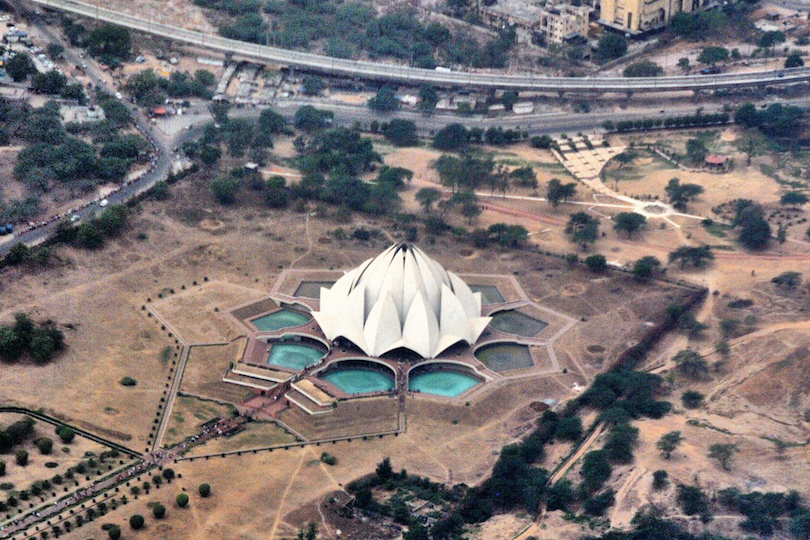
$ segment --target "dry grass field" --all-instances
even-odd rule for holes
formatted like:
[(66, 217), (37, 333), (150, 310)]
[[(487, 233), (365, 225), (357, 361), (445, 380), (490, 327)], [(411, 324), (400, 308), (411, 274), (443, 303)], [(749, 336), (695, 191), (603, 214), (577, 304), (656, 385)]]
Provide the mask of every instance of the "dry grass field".
[[(53, 268), (36, 270), (4, 269), (0, 299), (0, 318), (7, 321), (15, 311), (26, 311), (36, 319), (53, 318), (65, 328), (68, 350), (49, 365), (9, 364), (0, 373), (0, 401), (46, 410), (138, 450), (144, 448), (170, 373), (178, 337), (190, 342), (218, 344), (192, 347), (167, 435), (170, 441), (191, 434), (197, 425), (252, 397), (252, 391), (221, 382), (229, 363), (241, 355), (244, 330), (223, 315), (223, 311), (263, 296), (284, 268), (350, 268), (403, 237), (384, 220), (355, 214), (351, 223), (338, 223), (328, 216), (266, 210), (255, 193), (245, 189), (232, 209), (215, 204), (204, 175), (179, 182), (167, 204), (147, 201), (133, 211), (130, 230), (98, 253), (59, 247)], [(663, 308), (682, 299), (683, 289), (670, 284), (643, 285), (618, 272), (603, 277), (570, 266), (562, 259), (525, 251), (477, 250), (446, 236), (418, 241), (430, 255), (457, 273), (513, 275), (532, 300), (573, 317), (580, 322), (557, 342), (556, 351), (565, 373), (544, 377), (509, 379), (475, 393), (468, 406), (420, 396), (406, 400), (407, 431), (399, 436), (179, 462), (172, 466), (183, 477), (110, 513), (100, 521), (64, 536), (75, 540), (99, 535), (101, 522), (124, 524), (134, 512), (149, 516), (145, 531), (124, 530), (126, 538), (292, 538), (307, 519), (318, 520), (324, 538), (338, 538), (335, 524), (319, 514), (320, 504), (389, 455), (395, 467), (442, 482), (476, 484), (488, 475), (500, 448), (529, 431), (538, 415), (536, 404), (546, 399), (565, 400), (642, 334)], [(687, 345), (709, 353), (720, 338), (718, 323), (724, 318), (756, 315), (753, 332), (730, 338), (731, 352), (709, 379), (695, 384), (675, 376), (666, 378), (675, 412), (661, 420), (637, 422), (642, 434), (635, 464), (616, 471), (611, 482), (618, 494), (613, 520), (626, 525), (634, 509), (650, 500), (672, 501), (672, 491), (652, 493), (649, 488), (651, 472), (665, 466), (676, 481), (720, 488), (730, 485), (799, 488), (791, 462), (806, 459), (808, 437), (805, 360), (810, 341), (806, 319), (807, 293), (778, 290), (769, 281), (775, 274), (806, 267), (807, 245), (789, 242), (752, 257), (733, 249), (717, 252), (717, 260), (705, 270), (669, 268), (668, 274), (708, 286), (712, 292), (697, 315), (711, 325), (700, 341), (676, 333), (666, 338), (648, 358), (648, 367), (667, 376), (672, 355)], [(550, 209), (546, 203), (529, 200), (498, 200), (497, 205), (511, 212), (485, 210), (476, 226), (499, 222), (523, 223), (542, 250), (585, 255), (597, 252), (624, 263), (652, 253), (663, 260), (674, 247), (704, 238), (702, 228), (661, 230), (653, 226), (629, 242), (602, 222), (606, 235), (584, 254), (561, 233), (572, 206)], [(252, 448), (293, 441), (293, 436), (272, 424), (254, 422), (234, 438), (213, 440), (193, 451), (194, 455)], [(418, 188), (438, 181), (428, 162), (439, 156), (431, 150), (419, 148), (388, 152), (387, 162), (415, 170), (412, 187), (403, 195), (405, 209), (421, 213), (412, 196)], [(555, 170), (546, 153), (522, 146), (496, 152), (503, 162), (537, 164), (541, 195)], [(346, 409), (383, 426), (397, 426), (393, 400), (382, 398), (338, 405)], [(722, 471), (705, 457), (709, 443), (735, 441), (742, 449), (730, 474)], [(679, 176), (683, 182), (749, 178), (768, 201), (779, 189), (748, 168), (722, 176)], [(679, 428), (687, 440), (672, 459), (664, 464), (654, 447), (657, 437)], [(481, 539), (519, 531), (527, 520), (498, 517), (473, 533)], [(542, 538), (575, 538), (583, 529), (551, 515)], [(680, 408), (680, 395), (687, 387), (707, 394), (707, 406), (691, 412)], [(349, 231), (361, 226), (376, 232), (368, 242), (334, 239), (329, 232), (340, 226)], [(568, 454), (570, 444), (549, 446), (545, 467), (552, 467)], [(300, 417), (286, 420), (311, 436), (325, 427)], [(153, 521), (147, 503), (161, 501), (169, 508), (166, 519)], [(172, 500), (184, 488), (192, 495), (189, 509), (178, 509)], [(755, 303), (741, 311), (728, 308), (729, 301), (750, 297)], [(208, 500), (195, 495), (200, 482), (210, 482), (214, 493)], [(338, 458), (333, 467), (317, 461), (324, 450)], [(707, 188), (707, 209), (721, 196)], [(135, 387), (120, 386), (123, 375), (137, 379)], [(143, 307), (147, 304), (168, 324), (167, 329)], [(625, 182), (655, 190), (655, 175), (648, 186), (639, 180)], [(356, 419), (337, 428), (362, 429)], [(780, 449), (772, 437), (797, 445)], [(576, 200), (589, 200), (590, 194), (582, 189)], [(659, 171), (663, 183), (671, 171)], [(452, 214), (453, 224), (467, 224)], [(578, 480), (576, 467), (568, 475)]]

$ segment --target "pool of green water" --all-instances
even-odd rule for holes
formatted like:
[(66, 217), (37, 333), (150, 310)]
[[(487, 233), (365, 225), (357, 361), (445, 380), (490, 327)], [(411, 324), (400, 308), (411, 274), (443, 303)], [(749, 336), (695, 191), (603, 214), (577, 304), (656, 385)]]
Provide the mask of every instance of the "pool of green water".
[(409, 378), (409, 390), (430, 394), (449, 397), (455, 397), (465, 392), (481, 382), (476, 378), (468, 374), (452, 371), (433, 371), (419, 373)]
[(312, 320), (311, 316), (303, 312), (290, 309), (283, 309), (251, 320), (252, 324), (261, 331), (276, 331), (285, 328), (296, 327), (304, 324)]
[(297, 343), (273, 343), (268, 360), (268, 364), (296, 370), (302, 370), (318, 362), (324, 356), (325, 351), (309, 345)]
[(333, 384), (347, 394), (357, 394), (389, 391), (394, 388), (394, 381), (392, 377), (376, 370), (365, 368), (338, 368), (322, 376), (322, 378)]

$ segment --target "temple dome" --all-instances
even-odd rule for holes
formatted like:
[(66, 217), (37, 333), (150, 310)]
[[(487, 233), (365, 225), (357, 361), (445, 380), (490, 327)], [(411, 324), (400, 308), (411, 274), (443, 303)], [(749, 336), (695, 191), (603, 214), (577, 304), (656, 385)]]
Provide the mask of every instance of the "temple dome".
[(475, 293), (455, 274), (446, 270), (419, 249), (406, 243), (399, 243), (342, 276), (331, 288), (321, 288), (319, 311), (313, 312), (314, 317), (329, 341), (341, 337), (350, 341), (370, 356), (376, 357), (398, 348), (406, 348), (425, 358), (433, 358), (454, 344), (464, 342), (471, 345), (477, 340), (492, 318), (481, 316), (481, 293)]

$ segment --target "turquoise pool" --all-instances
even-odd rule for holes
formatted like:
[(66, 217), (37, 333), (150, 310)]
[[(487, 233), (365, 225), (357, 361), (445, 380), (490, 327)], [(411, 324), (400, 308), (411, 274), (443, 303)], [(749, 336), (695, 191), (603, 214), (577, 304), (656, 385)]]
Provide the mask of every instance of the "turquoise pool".
[(394, 387), (394, 382), (393, 378), (380, 371), (368, 368), (338, 368), (322, 376), (322, 378), (333, 384), (347, 394), (358, 394), (391, 391)]
[(495, 344), (483, 346), (475, 352), (475, 357), (491, 370), (500, 372), (529, 367), (533, 366), (534, 364), (531, 352), (528, 346), (511, 343), (495, 343)]
[(409, 390), (430, 394), (449, 397), (455, 397), (467, 391), (482, 381), (471, 375), (454, 371), (433, 371), (431, 372), (425, 372), (413, 375), (409, 379)]
[(324, 356), (325, 351), (310, 345), (295, 343), (273, 343), (268, 360), (268, 364), (296, 370), (302, 370), (318, 362)]
[(511, 310), (500, 312), (494, 314), (490, 327), (500, 331), (525, 337), (534, 337), (547, 326), (546, 322), (536, 319), (518, 311)]
[(303, 312), (290, 309), (282, 309), (250, 321), (259, 331), (276, 331), (285, 328), (296, 327), (304, 324), (312, 320), (311, 316)]
[(469, 286), (472, 292), (480, 292), (482, 296), (482, 304), (487, 305), (506, 302), (498, 287), (493, 285), (481, 285), (471, 284)]

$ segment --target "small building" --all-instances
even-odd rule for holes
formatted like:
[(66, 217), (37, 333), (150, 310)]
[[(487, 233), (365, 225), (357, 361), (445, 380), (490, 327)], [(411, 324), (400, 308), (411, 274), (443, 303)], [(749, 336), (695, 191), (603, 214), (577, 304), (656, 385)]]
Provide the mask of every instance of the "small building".
[(153, 109), (152, 114), (153, 117), (164, 117), (168, 115), (169, 114), (166, 108), (162, 106), (158, 106)]
[(519, 43), (539, 42), (543, 44), (560, 44), (564, 42), (565, 37), (574, 34), (587, 36), (590, 15), (593, 10), (588, 6), (575, 6), (568, 4), (560, 4), (556, 5), (550, 2), (544, 7), (519, 0), (498, 0), (494, 5), (481, 7), (480, 14), (485, 24), (500, 29), (510, 27), (514, 29)]
[(527, 101), (519, 102), (514, 104), (512, 109), (514, 113), (519, 115), (530, 114), (534, 111), (534, 103)]
[(725, 156), (711, 154), (706, 157), (704, 161), (704, 165), (708, 168), (712, 170), (723, 171), (727, 170), (729, 161)]

